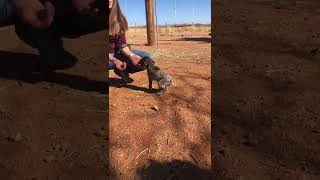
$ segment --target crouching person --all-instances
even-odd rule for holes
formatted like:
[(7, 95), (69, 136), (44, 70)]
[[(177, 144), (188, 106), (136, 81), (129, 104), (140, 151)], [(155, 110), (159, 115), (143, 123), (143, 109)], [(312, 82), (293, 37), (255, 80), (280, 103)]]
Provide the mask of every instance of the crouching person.
[(126, 43), (126, 38), (125, 34), (128, 29), (128, 24), (126, 19), (121, 10), (119, 5), (118, 0), (109, 0), (109, 13), (110, 11), (109, 20), (109, 40), (108, 47), (109, 59), (108, 66), (109, 70), (113, 69), (116, 74), (121, 77), (121, 83), (124, 84), (132, 83), (133, 79), (129, 75), (129, 74), (147, 70), (149, 79), (149, 88), (152, 89), (152, 81), (158, 81), (159, 89), (164, 89), (171, 84), (171, 77), (162, 71), (161, 71), (159, 67), (154, 65), (155, 61), (154, 57), (149, 53), (144, 51), (132, 50)]

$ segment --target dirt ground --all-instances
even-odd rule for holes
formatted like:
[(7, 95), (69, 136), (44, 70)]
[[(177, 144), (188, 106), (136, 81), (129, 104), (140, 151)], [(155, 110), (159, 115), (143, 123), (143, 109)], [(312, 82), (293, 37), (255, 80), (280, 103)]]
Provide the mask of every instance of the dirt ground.
[(12, 27), (0, 29), (0, 158), (0, 179), (7, 180), (28, 179), (32, 180), (53, 179), (90, 179), (94, 180), (101, 179), (106, 179), (107, 159), (107, 125), (106, 120), (107, 108), (107, 87), (105, 81), (106, 76), (105, 61), (105, 51), (104, 32), (93, 34), (72, 40), (66, 40), (65, 48), (78, 58), (78, 63), (70, 69), (51, 73), (42, 72), (34, 66), (34, 62), (39, 57), (35, 51), (20, 41), (16, 36)]
[(214, 107), (212, 138), (213, 149), (212, 162), (215, 179), (276, 180), (274, 179), (303, 180), (320, 179), (320, 133), (319, 104), (320, 98), (319, 94), (320, 40), (320, 2), (315, 0), (303, 1), (297, 1), (296, 5), (289, 1), (282, 0), (280, 5), (275, 5), (269, 0), (244, 0), (240, 1), (232, 0), (216, 0), (213, 11), (214, 19), (214, 43), (213, 47), (214, 73), (213, 81)]
[(173, 86), (169, 88), (168, 92), (160, 94), (156, 92), (157, 84), (153, 84), (154, 91), (148, 91), (147, 72), (142, 72), (130, 75), (135, 80), (132, 84), (121, 87), (118, 82), (118, 78), (111, 70), (109, 76), (110, 80), (109, 95), (110, 107), (109, 120), (109, 141), (111, 179), (210, 179), (209, 174), (211, 166), (211, 56), (211, 39), (208, 33), (190, 33), (186, 32), (173, 35), (161, 35), (160, 48), (144, 46), (145, 38), (136, 35), (133, 37), (129, 36), (128, 40), (133, 49), (149, 51), (155, 56), (157, 65), (173, 78)]

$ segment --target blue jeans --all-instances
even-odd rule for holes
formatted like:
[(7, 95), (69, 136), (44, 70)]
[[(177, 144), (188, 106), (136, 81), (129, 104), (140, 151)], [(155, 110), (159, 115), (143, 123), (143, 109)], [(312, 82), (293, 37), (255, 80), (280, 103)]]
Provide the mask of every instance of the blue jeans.
[(15, 10), (13, 3), (13, 0), (0, 0), (0, 27), (11, 25), (13, 25), (14, 24)]
[[(131, 73), (138, 72), (142, 70), (133, 65), (130, 59), (131, 58), (129, 58), (121, 53), (122, 52), (118, 51), (116, 52), (115, 52), (114, 56), (118, 59), (124, 62), (126, 62), (127, 66), (127, 68), (130, 72)], [(149, 57), (155, 61), (155, 59), (152, 54), (148, 53), (150, 52), (136, 50), (132, 50), (133, 53), (141, 57), (141, 58), (148, 57)], [(115, 65), (110, 61), (109, 60), (108, 68), (110, 69), (114, 69), (115, 67)]]

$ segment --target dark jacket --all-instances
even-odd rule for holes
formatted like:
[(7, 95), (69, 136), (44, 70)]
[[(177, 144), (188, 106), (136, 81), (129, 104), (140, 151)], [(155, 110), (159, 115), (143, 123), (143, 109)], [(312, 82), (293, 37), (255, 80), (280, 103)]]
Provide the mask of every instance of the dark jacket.
[(109, 34), (108, 52), (112, 54), (113, 53), (116, 51), (118, 51), (122, 49), (122, 48), (126, 46), (126, 37), (124, 33), (123, 34), (119, 34), (114, 36), (110, 36)]

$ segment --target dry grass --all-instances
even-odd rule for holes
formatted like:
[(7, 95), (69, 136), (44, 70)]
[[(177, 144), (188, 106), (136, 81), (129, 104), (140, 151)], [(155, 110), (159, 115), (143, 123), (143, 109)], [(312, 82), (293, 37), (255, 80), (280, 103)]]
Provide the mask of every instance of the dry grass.
[[(178, 34), (185, 33), (183, 34), (201, 33), (210, 33), (211, 31), (211, 26), (201, 25), (203, 26), (195, 26), (189, 25), (191, 26), (173, 27), (163, 27), (159, 28), (160, 32), (160, 36), (166, 35), (170, 35), (174, 36)], [(130, 38), (134, 36), (137, 37), (142, 36), (146, 36), (146, 28), (142, 27), (144, 28), (138, 27), (140, 28), (135, 28), (131, 27), (127, 33), (127, 36)]]
[[(169, 27), (160, 27), (160, 41), (159, 48), (150, 47), (146, 47), (148, 52), (150, 52), (157, 59), (165, 60), (182, 59), (185, 61), (199, 63), (210, 63), (210, 59), (206, 58), (206, 53), (211, 54), (211, 46), (204, 46), (200, 44), (204, 42), (192, 43), (192, 40), (193, 39), (210, 38), (209, 34), (211, 31), (211, 26), (199, 25), (193, 26)], [(147, 35), (146, 28), (138, 27), (140, 28), (130, 28), (126, 34), (128, 43), (136, 45), (143, 45), (147, 43)], [(188, 38), (192, 39), (188, 42), (191, 43), (194, 48), (191, 48), (185, 43), (189, 40), (183, 40), (184, 38), (188, 39)], [(138, 47), (139, 50), (141, 47)], [(176, 44), (173, 46), (171, 45)]]
[[(209, 25), (194, 25), (196, 26), (191, 26), (171, 27), (163, 27), (159, 28), (160, 32), (159, 37), (160, 43), (165, 43), (169, 41), (174, 41), (180, 39), (178, 38), (186, 37), (190, 38), (208, 36), (208, 35), (211, 31), (211, 26)], [(135, 44), (143, 44), (147, 43), (147, 31), (145, 27), (139, 27), (135, 28), (131, 27), (126, 34), (127, 36), (128, 43)]]

